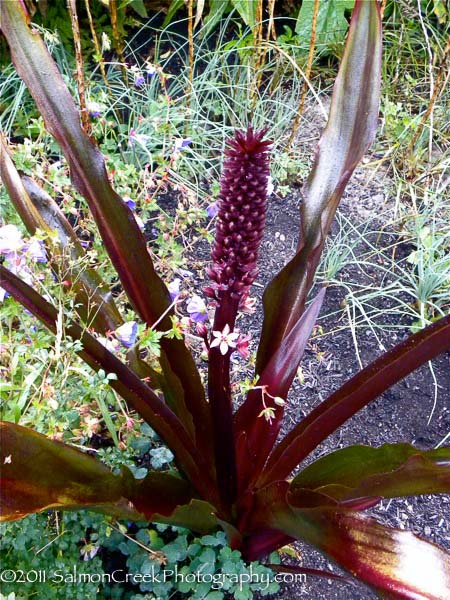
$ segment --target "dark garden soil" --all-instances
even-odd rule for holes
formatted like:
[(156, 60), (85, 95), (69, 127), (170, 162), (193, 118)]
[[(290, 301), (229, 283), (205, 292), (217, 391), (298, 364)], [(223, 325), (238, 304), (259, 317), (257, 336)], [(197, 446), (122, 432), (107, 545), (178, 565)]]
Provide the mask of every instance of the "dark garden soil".
[[(310, 458), (311, 460), (337, 449), (353, 444), (381, 445), (387, 442), (408, 442), (426, 450), (436, 446), (450, 430), (450, 352), (433, 361), (433, 368), (438, 387), (438, 394), (435, 411), (429, 425), (428, 420), (433, 407), (435, 392), (433, 376), (428, 366), (423, 367), (393, 387), (347, 422), (337, 433), (329, 437)], [(304, 381), (302, 385), (296, 380), (291, 391), (285, 417), (284, 433), (360, 369), (350, 327), (340, 329), (345, 321), (345, 313), (339, 308), (345, 297), (345, 289), (338, 287), (329, 287), (321, 314), (326, 316), (319, 321), (325, 335), (313, 340), (302, 362)], [(439, 495), (396, 499), (384, 501), (370, 512), (383, 524), (411, 531), (450, 550), (450, 496)], [(288, 199), (271, 201), (267, 222), (266, 235), (261, 253), (259, 282), (267, 282), (290, 256), (298, 238), (299, 208), (300, 194), (294, 193)], [(381, 208), (376, 203), (383, 203), (385, 181), (363, 184), (373, 175), (369, 169), (358, 169), (339, 208), (355, 225), (375, 216)], [(275, 598), (288, 600), (296, 597), (353, 600), (376, 598), (374, 592), (359, 584), (352, 586), (331, 580), (308, 577), (306, 582), (295, 586), (286, 586)], [(370, 327), (357, 330), (357, 344), (361, 362), (364, 367), (382, 353)], [(339, 571), (331, 562), (304, 544), (297, 544), (304, 566)], [(405, 327), (389, 333), (378, 333), (379, 339), (387, 350), (409, 335), (409, 328)], [(356, 285), (367, 285), (360, 271), (353, 269), (342, 277)], [(261, 312), (252, 316), (252, 328), (256, 331), (261, 322)], [(388, 314), (382, 325), (399, 325)], [(376, 269), (371, 276), (377, 277)]]
[[(429, 367), (424, 366), (393, 387), (347, 422), (337, 433), (329, 437), (305, 463), (337, 449), (353, 444), (365, 444), (377, 447), (387, 442), (409, 442), (423, 449), (433, 449), (450, 431), (450, 353), (432, 361), (438, 394), (432, 418), (428, 424), (435, 400), (435, 383)], [(304, 416), (360, 369), (354, 341), (345, 311), (341, 308), (346, 292), (343, 287), (335, 285), (328, 288), (319, 323), (324, 333), (311, 340), (302, 362), (303, 384), (297, 378), (290, 393), (283, 428), (284, 434)], [(261, 297), (263, 288), (294, 253), (299, 236), (299, 208), (301, 201), (301, 188), (296, 188), (285, 198), (274, 196), (270, 198), (265, 236), (260, 253), (259, 276), (251, 294), (258, 298), (257, 309), (253, 315), (244, 315), (238, 324), (242, 331), (251, 333), (255, 350), (259, 336), (262, 319)], [(450, 550), (450, 499), (449, 495), (403, 498), (384, 501), (369, 512), (382, 523), (415, 533)], [(383, 229), (392, 213), (395, 196), (389, 188), (389, 175), (375, 172), (369, 167), (361, 167), (355, 172), (338, 210), (356, 226), (372, 221), (371, 230)], [(377, 596), (360, 583), (351, 584), (325, 578), (307, 577), (306, 582), (284, 585), (274, 598), (289, 600), (300, 597), (330, 600), (368, 600)], [(385, 312), (377, 322), (385, 327), (394, 326), (391, 331), (377, 332), (378, 341), (368, 326), (356, 329), (357, 348), (361, 362), (364, 367), (381, 354), (380, 344), (388, 349), (409, 335), (411, 320), (400, 322), (398, 317)], [(296, 547), (304, 567), (320, 568), (337, 573), (343, 572), (329, 560), (302, 543), (297, 543)], [(375, 283), (382, 273), (376, 269), (364, 272), (354, 267), (344, 269), (337, 275), (355, 288)], [(191, 255), (188, 268), (195, 272), (194, 286), (201, 293), (205, 263), (209, 258), (209, 248), (205, 242)], [(360, 241), (354, 253), (363, 252), (368, 243), (377, 243), (377, 234), (372, 234)], [(318, 133), (316, 111), (312, 107), (304, 120)], [(411, 246), (405, 243), (396, 247), (396, 260), (411, 253)], [(245, 361), (238, 359), (235, 378), (243, 379), (246, 367)], [(388, 299), (381, 296), (377, 301), (380, 309), (388, 308)], [(390, 240), (388, 227), (381, 243), (388, 246)], [(393, 257), (391, 248), (386, 254), (386, 263)], [(335, 221), (331, 236), (336, 235), (338, 228)], [(312, 150), (309, 146), (306, 156), (311, 156)], [(252, 369), (248, 369), (248, 376), (253, 377)], [(283, 562), (295, 564), (290, 558)], [(355, 236), (349, 232), (350, 241)]]

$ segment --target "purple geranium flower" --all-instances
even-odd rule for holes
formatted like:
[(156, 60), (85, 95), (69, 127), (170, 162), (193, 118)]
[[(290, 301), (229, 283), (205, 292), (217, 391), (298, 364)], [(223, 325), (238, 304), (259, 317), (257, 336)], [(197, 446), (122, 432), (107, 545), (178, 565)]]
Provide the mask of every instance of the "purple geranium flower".
[(48, 259), (44, 245), (42, 241), (34, 239), (25, 247), (24, 251), (27, 255), (37, 262), (42, 263), (46, 263)]
[(175, 278), (172, 282), (168, 284), (168, 287), (172, 301), (176, 300), (180, 294), (180, 281), (182, 281), (178, 278)]
[(216, 216), (218, 212), (218, 206), (217, 202), (214, 202), (208, 206), (206, 210), (206, 211), (208, 218), (212, 218)]
[(175, 141), (173, 152), (176, 153), (181, 152), (181, 151), (192, 143), (192, 139), (190, 138), (184, 138), (186, 139), (181, 138), (177, 138)]
[(206, 321), (208, 318), (207, 308), (205, 303), (202, 298), (195, 294), (188, 303), (186, 307), (190, 317), (193, 321), (198, 323)]
[(99, 103), (95, 102), (88, 102), (87, 105), (87, 109), (91, 118), (96, 118), (100, 116), (102, 111), (101, 106)]
[(128, 145), (131, 147), (135, 146), (136, 142), (140, 145), (143, 146), (147, 145), (151, 139), (150, 136), (144, 134), (136, 133), (135, 129), (131, 129), (129, 135), (129, 140)]
[(137, 75), (135, 79), (135, 80), (134, 84), (137, 89), (139, 89), (143, 87), (145, 83), (145, 78), (141, 75)]
[(128, 196), (124, 196), (123, 199), (124, 202), (133, 212), (136, 208), (136, 202), (129, 197)]
[(15, 225), (9, 224), (0, 227), (0, 254), (8, 254), (20, 250), (24, 245), (21, 232)]
[(137, 334), (137, 324), (134, 320), (129, 322), (125, 323), (115, 330), (115, 335), (122, 345), (128, 348), (133, 346), (136, 342)]
[[(23, 255), (20, 256), (12, 252), (7, 254), (3, 266), (14, 274), (20, 278), (26, 283), (31, 286), (33, 285), (33, 279), (32, 274), (25, 262)], [(2, 302), (9, 293), (1, 287), (0, 290), (0, 301)]]
[(145, 67), (145, 72), (148, 78), (150, 78), (154, 76), (157, 70), (155, 66), (151, 64), (148, 63)]

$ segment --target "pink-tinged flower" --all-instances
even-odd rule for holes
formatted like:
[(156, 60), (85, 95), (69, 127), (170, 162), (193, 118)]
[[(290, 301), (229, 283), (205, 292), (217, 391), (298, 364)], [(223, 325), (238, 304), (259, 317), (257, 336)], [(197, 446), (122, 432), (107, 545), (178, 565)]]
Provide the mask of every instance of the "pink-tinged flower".
[(87, 417), (84, 421), (84, 428), (88, 437), (89, 438), (90, 438), (100, 430), (101, 426), (99, 419), (94, 417)]
[(250, 339), (250, 335), (240, 335), (237, 340), (236, 349), (236, 350), (243, 359), (248, 359), (250, 355), (249, 345)]
[[(3, 266), (16, 275), (26, 283), (31, 286), (33, 286), (33, 276), (31, 272), (26, 263), (25, 258), (22, 254), (18, 254), (14, 252), (11, 252), (6, 255), (6, 259), (4, 261)], [(4, 298), (10, 294), (0, 287), (0, 302), (3, 302)]]
[(129, 322), (125, 323), (115, 330), (116, 338), (120, 341), (122, 345), (128, 348), (133, 346), (136, 342), (137, 336), (137, 324), (134, 320)]
[(208, 272), (221, 296), (229, 294), (236, 299), (244, 299), (257, 274), (256, 265), (259, 247), (262, 239), (267, 207), (267, 192), (269, 176), (269, 149), (271, 142), (263, 139), (265, 130), (255, 132), (250, 126), (246, 131), (236, 131), (226, 152), (220, 186), (217, 223), (214, 244), (212, 252), (213, 266)]
[(230, 328), (228, 324), (226, 324), (222, 332), (218, 331), (214, 331), (212, 332), (215, 339), (211, 343), (211, 348), (218, 347), (222, 355), (226, 355), (226, 354), (230, 348), (236, 348), (236, 341), (239, 335), (238, 333), (234, 332), (230, 332)]
[(168, 287), (171, 299), (174, 301), (177, 299), (180, 294), (180, 278), (175, 278), (173, 281), (168, 284)]
[(256, 298), (247, 295), (242, 298), (242, 300), (240, 306), (241, 310), (246, 313), (251, 314), (255, 313), (256, 307)]
[(16, 275), (20, 277), (26, 275), (31, 277), (31, 272), (30, 272), (23, 254), (9, 253), (4, 260), (3, 265), (10, 271)]
[(0, 254), (7, 254), (18, 251), (24, 246), (24, 242), (22, 239), (22, 234), (18, 228), (15, 225), (10, 224), (0, 227)]
[(80, 551), (81, 556), (83, 556), (83, 561), (87, 561), (94, 558), (98, 552), (100, 547), (101, 546), (96, 546), (92, 544), (86, 544)]
[(192, 139), (190, 138), (184, 138), (186, 139), (181, 138), (177, 138), (175, 141), (174, 147), (173, 149), (173, 153), (177, 153), (181, 152), (181, 151), (192, 143)]
[(208, 318), (207, 308), (205, 303), (202, 298), (195, 294), (188, 303), (186, 307), (188, 313), (191, 319), (195, 322), (205, 322)]

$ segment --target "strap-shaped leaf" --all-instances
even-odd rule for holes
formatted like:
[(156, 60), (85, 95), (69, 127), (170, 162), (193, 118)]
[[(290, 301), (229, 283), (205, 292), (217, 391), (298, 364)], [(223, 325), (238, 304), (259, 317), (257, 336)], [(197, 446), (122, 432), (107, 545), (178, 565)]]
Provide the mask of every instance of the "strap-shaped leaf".
[[(18, 2), (2, 2), (1, 27), (9, 45), (12, 59), (16, 69), (28, 88), (43, 118), (47, 129), (54, 137), (67, 159), (74, 185), (87, 201), (109, 255), (122, 283), (124, 289), (136, 310), (150, 327), (166, 312), (166, 316), (159, 321), (158, 328), (166, 330), (171, 328), (169, 307), (171, 303), (169, 291), (155, 270), (143, 236), (130, 209), (112, 188), (108, 179), (102, 154), (82, 129), (76, 105), (57, 67), (39, 34), (28, 27), (28, 16), (22, 3)], [(203, 449), (206, 457), (212, 456), (210, 415), (200, 378), (191, 354), (182, 340), (162, 338), (161, 343), (162, 349), (168, 359), (165, 364), (165, 377), (167, 382), (185, 393), (172, 394), (170, 398), (175, 402), (174, 408), (191, 435)]]
[(377, 449), (362, 445), (353, 446), (338, 450), (320, 458), (302, 471), (291, 482), (291, 491), (303, 488), (312, 489), (340, 500), (346, 500), (368, 496), (393, 497), (437, 493), (450, 493), (450, 446), (433, 450), (423, 451), (403, 442), (397, 444), (385, 444)]
[[(194, 444), (180, 420), (173, 412), (135, 373), (108, 350), (83, 328), (76, 323), (70, 322), (65, 325), (65, 332), (70, 338), (82, 341), (82, 350), (78, 352), (82, 359), (97, 372), (100, 368), (109, 373), (114, 373), (118, 380), (111, 380), (110, 385), (142, 416), (167, 444), (173, 452), (179, 466), (203, 497), (218, 506), (216, 489), (208, 468), (209, 466), (202, 454)], [(33, 289), (0, 264), (0, 285), (54, 333), (58, 317), (57, 310)]]
[(124, 475), (115, 475), (100, 461), (74, 448), (50, 439), (43, 435), (13, 423), (0, 422), (0, 437), (1, 441), (0, 458), (0, 496), (1, 500), (0, 519), (8, 521), (20, 519), (29, 514), (52, 508), (63, 508), (72, 509), (101, 506), (104, 512), (111, 512), (116, 515), (122, 509), (124, 517), (142, 518), (133, 506), (126, 501), (127, 485)]
[(390, 387), (419, 367), (450, 348), (450, 314), (415, 334), (386, 353), (354, 376), (327, 399), (314, 409), (296, 426), (286, 436), (275, 448), (270, 457), (261, 478), (262, 484), (286, 478), (305, 457), (348, 419)]
[(217, 529), (218, 523), (212, 506), (193, 497), (193, 489), (186, 480), (165, 472), (150, 472), (143, 480), (136, 480), (128, 469), (124, 468), (121, 474), (115, 475), (99, 460), (75, 448), (54, 440), (22, 426), (8, 422), (0, 422), (0, 521), (18, 520), (29, 514), (50, 509), (73, 510), (87, 508), (123, 519), (139, 521), (149, 520), (183, 526), (202, 533)]
[(342, 195), (352, 173), (372, 141), (376, 130), (379, 107), (381, 72), (381, 20), (377, 0), (357, 0), (354, 10), (344, 53), (338, 75), (335, 82), (328, 122), (320, 140), (312, 170), (303, 190), (304, 199), (301, 208), (301, 238), (297, 254), (274, 278), (264, 292), (264, 319), (261, 340), (257, 356), (256, 371), (260, 374), (283, 339), (297, 322), (304, 309), (306, 298), (313, 281), (314, 274), (319, 262), (325, 239)]
[[(325, 288), (323, 288), (283, 341), (263, 371), (257, 383), (259, 389), (250, 390), (245, 401), (236, 414), (234, 427), (237, 441), (238, 461), (240, 469), (240, 484), (242, 489), (247, 485), (249, 476), (251, 481), (255, 481), (258, 477), (269, 453), (272, 449), (278, 435), (284, 411), (277, 398), (285, 400), (295, 375), (321, 308), (325, 293)], [(268, 408), (273, 410), (273, 417), (269, 420), (260, 415), (264, 405)]]
[[(389, 592), (394, 597), (415, 600), (447, 600), (450, 588), (450, 554), (437, 546), (421, 539), (409, 532), (386, 527), (376, 521), (357, 512), (327, 507), (322, 507), (306, 509), (297, 507), (295, 495), (287, 492), (281, 481), (258, 492), (253, 514), (254, 518), (253, 525), (258, 529), (262, 524), (293, 538), (301, 539), (323, 551), (352, 574), (376, 589)], [(253, 560), (259, 558), (255, 553), (247, 554), (248, 559)]]

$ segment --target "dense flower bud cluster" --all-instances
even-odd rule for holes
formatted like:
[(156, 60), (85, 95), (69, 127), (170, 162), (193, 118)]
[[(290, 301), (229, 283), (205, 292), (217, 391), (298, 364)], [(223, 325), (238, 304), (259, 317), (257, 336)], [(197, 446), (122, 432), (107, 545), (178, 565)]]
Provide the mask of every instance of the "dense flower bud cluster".
[[(235, 299), (245, 296), (257, 273), (256, 266), (258, 251), (263, 235), (267, 204), (267, 192), (269, 176), (269, 148), (272, 142), (262, 140), (266, 130), (254, 131), (250, 126), (246, 132), (236, 131), (235, 136), (230, 142), (226, 152), (220, 186), (217, 222), (214, 245), (212, 250), (213, 266), (207, 273), (214, 283), (215, 290), (228, 290)], [(213, 295), (209, 288), (209, 294)]]

